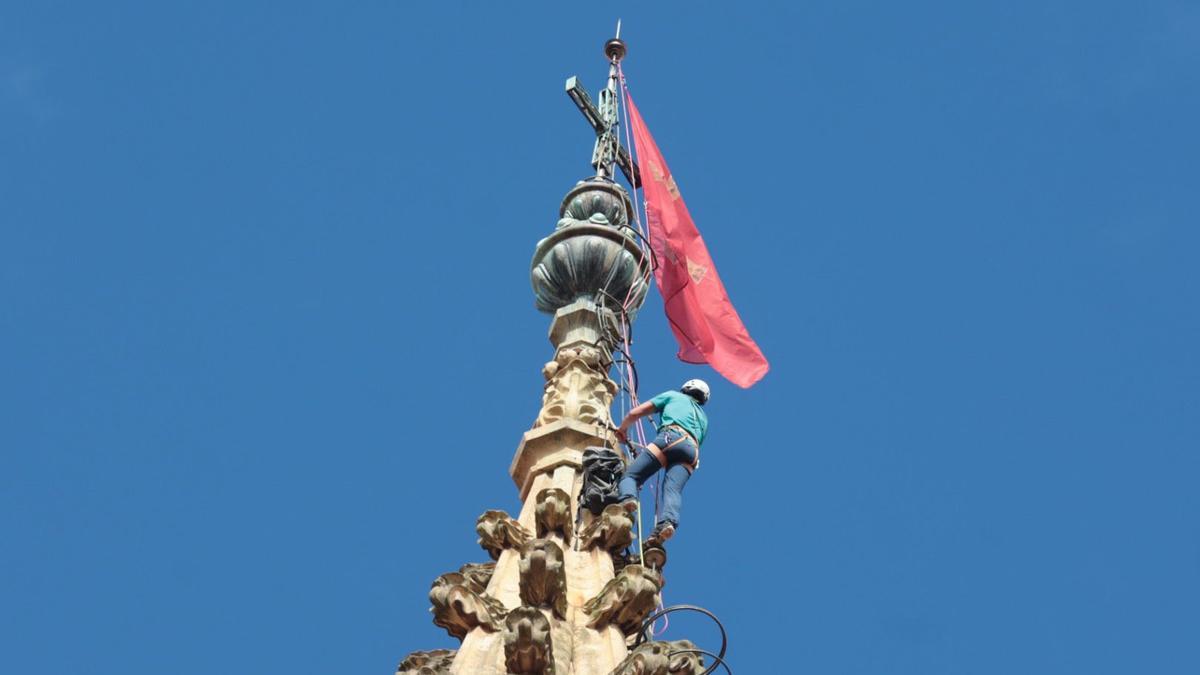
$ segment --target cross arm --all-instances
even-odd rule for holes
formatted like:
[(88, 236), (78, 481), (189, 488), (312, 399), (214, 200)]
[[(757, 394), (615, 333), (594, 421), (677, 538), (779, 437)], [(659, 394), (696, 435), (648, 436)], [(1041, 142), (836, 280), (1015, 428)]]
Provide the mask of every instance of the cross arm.
[(616, 161), (632, 187), (636, 189), (641, 187), (642, 183), (641, 181), (640, 168), (636, 162), (632, 160), (624, 146), (618, 146)]
[(589, 95), (576, 76), (572, 76), (566, 82), (566, 92), (587, 120), (598, 134), (604, 133), (608, 127), (598, 110), (591, 100)]
[[(577, 76), (573, 76), (567, 79), (565, 87), (566, 92), (595, 131), (597, 135), (612, 134), (612, 125), (606, 121), (600, 111), (591, 100), (586, 90), (580, 82)], [(616, 150), (615, 161), (629, 182), (635, 189), (641, 187), (640, 169), (625, 147), (619, 144), (619, 140), (615, 140)]]

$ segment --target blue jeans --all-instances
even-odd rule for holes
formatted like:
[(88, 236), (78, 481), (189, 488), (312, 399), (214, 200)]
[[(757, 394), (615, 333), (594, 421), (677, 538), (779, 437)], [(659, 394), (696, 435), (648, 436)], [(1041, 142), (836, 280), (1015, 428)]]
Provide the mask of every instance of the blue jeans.
[[(662, 498), (662, 513), (658, 525), (669, 524), (678, 528), (683, 488), (691, 474), (690, 468), (699, 455), (698, 450), (691, 437), (675, 429), (668, 428), (660, 431), (653, 443), (667, 459), (665, 483)], [(619, 483), (619, 498), (622, 502), (635, 499), (642, 485), (663, 466), (650, 451), (643, 451), (629, 465)]]

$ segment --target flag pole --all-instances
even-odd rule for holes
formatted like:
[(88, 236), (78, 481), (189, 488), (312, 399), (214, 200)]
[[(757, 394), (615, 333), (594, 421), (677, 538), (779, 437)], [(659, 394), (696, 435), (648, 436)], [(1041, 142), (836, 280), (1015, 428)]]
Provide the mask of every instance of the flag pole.
[[(619, 94), (618, 95), (619, 64), (627, 52), (627, 47), (624, 41), (620, 39), (621, 22), (618, 18), (615, 37), (607, 41), (604, 46), (604, 52), (609, 61), (610, 67), (606, 90), (608, 94), (606, 98), (611, 107), (611, 111), (605, 111), (602, 98), (602, 111), (611, 114), (611, 119), (607, 120), (611, 125), (615, 126), (618, 118)], [(614, 152), (609, 162), (600, 162), (596, 168), (598, 177), (612, 179), (614, 173), (612, 163), (616, 158)]]

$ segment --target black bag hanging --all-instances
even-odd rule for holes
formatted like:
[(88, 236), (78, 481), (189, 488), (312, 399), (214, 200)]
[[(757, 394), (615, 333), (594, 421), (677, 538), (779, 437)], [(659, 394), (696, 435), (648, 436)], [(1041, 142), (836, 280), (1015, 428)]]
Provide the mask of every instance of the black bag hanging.
[(624, 468), (624, 463), (620, 455), (612, 449), (601, 447), (587, 447), (583, 454), (583, 484), (579, 496), (579, 505), (595, 515), (599, 515), (606, 505), (618, 503), (618, 484)]

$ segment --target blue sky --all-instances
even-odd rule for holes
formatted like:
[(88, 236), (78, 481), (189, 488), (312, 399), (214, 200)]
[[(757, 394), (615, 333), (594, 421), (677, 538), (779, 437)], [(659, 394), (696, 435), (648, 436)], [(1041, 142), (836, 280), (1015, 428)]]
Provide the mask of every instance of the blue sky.
[[(727, 624), (737, 673), (1194, 673), (1200, 670), (1200, 491), (1197, 158), (1200, 154), (1200, 7), (1194, 2), (1033, 2), (559, 3), (243, 2), (26, 2), (0, 6), (0, 635), (8, 671), (27, 673), (388, 673), (406, 652), (454, 645), (426, 614), (428, 583), (438, 574), (487, 557), (474, 543), (473, 520), (487, 508), (518, 508), (506, 467), (538, 409), (548, 321), (534, 310), (527, 265), (535, 243), (553, 228), (561, 195), (589, 171), (590, 132), (561, 89), (572, 73), (594, 90), (605, 75), (600, 46), (622, 16), (630, 84), (747, 325), (774, 365), (763, 383), (745, 392), (678, 361), (655, 294), (637, 323), (635, 347), (647, 396), (699, 375), (714, 384), (704, 465), (687, 489), (682, 527), (671, 547), (666, 602), (705, 605)], [(680, 619), (669, 634), (713, 645), (711, 628)]]

